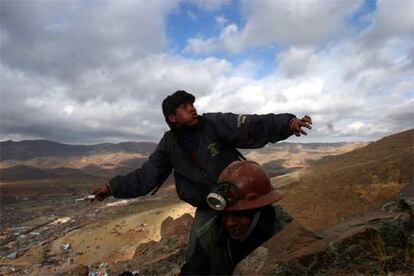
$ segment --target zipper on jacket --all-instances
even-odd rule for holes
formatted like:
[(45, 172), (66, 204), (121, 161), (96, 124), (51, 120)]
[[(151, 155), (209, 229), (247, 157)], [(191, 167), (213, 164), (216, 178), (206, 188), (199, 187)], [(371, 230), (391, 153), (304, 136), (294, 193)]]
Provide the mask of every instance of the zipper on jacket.
[(231, 253), (230, 242), (229, 237), (227, 237), (227, 242), (228, 254), (232, 267), (236, 266), (234, 264), (233, 258)]

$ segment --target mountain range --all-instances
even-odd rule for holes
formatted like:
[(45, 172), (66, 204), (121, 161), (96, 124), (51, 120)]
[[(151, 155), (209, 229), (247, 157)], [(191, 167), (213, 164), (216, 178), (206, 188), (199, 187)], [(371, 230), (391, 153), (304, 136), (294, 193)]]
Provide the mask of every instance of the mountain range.
[[(157, 144), (149, 142), (125, 142), (116, 144), (106, 143), (91, 145), (72, 145), (44, 140), (27, 140), (16, 142), (10, 141), (0, 142), (0, 180), (5, 181), (45, 178), (78, 176), (105, 177), (126, 173), (140, 166), (156, 148)], [(257, 150), (242, 150), (245, 156), (262, 164), (271, 177), (287, 173), (302, 167), (323, 157), (335, 155), (360, 147), (366, 143), (317, 143), (307, 144), (285, 143), (276, 143)]]
[(45, 140), (25, 140), (17, 142), (11, 140), (0, 142), (0, 161), (13, 160), (29, 160), (37, 157), (52, 156), (59, 156), (61, 157), (79, 155), (90, 155), (102, 153), (130, 152), (135, 153), (150, 153), (155, 149), (156, 144), (149, 142), (125, 142), (116, 144), (108, 143), (104, 143), (92, 145), (74, 145), (66, 144)]

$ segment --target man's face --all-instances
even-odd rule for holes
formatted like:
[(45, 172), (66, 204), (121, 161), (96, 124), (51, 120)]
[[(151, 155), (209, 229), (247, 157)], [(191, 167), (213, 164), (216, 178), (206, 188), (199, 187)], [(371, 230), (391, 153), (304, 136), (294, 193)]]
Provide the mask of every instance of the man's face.
[(175, 113), (171, 115), (168, 117), (170, 122), (172, 123), (181, 125), (186, 126), (191, 126), (195, 125), (198, 121), (198, 117), (197, 112), (192, 102), (188, 102), (182, 104), (176, 108)]
[(253, 216), (252, 212), (246, 211), (238, 211), (236, 212), (220, 212), (219, 215), (224, 226), (230, 235), (231, 238), (235, 240), (243, 240), (246, 236), (251, 225)]

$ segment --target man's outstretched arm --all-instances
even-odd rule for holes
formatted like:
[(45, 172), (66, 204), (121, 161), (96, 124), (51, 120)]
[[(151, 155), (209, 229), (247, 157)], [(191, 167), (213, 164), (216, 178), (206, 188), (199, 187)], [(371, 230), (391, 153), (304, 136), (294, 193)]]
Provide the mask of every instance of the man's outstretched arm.
[(304, 134), (302, 127), (310, 128), (311, 120), (309, 116), (299, 119), (295, 115), (287, 113), (280, 114), (250, 115), (227, 113), (208, 113), (204, 115), (214, 123), (217, 132), (220, 138), (227, 144), (237, 148), (259, 148), (264, 146), (271, 141), (272, 143), (283, 140), (294, 134), (300, 137), (300, 134)]
[(96, 198), (101, 200), (111, 195), (117, 198), (132, 198), (143, 195), (146, 195), (156, 187), (161, 185), (166, 179), (172, 171), (172, 166), (165, 150), (165, 141), (163, 137), (158, 145), (156, 150), (150, 155), (149, 160), (144, 163), (141, 167), (125, 175), (119, 175), (112, 178), (104, 185), (95, 189), (92, 193), (96, 195)]

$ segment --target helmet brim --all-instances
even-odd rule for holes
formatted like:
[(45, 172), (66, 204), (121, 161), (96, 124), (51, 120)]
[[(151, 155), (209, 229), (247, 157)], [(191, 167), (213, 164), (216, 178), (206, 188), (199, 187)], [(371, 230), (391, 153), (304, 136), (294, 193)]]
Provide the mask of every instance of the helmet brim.
[(278, 201), (282, 199), (283, 198), (283, 194), (276, 190), (274, 190), (256, 199), (246, 199), (237, 201), (232, 204), (228, 205), (224, 210), (225, 211), (237, 211), (254, 209), (259, 208)]

